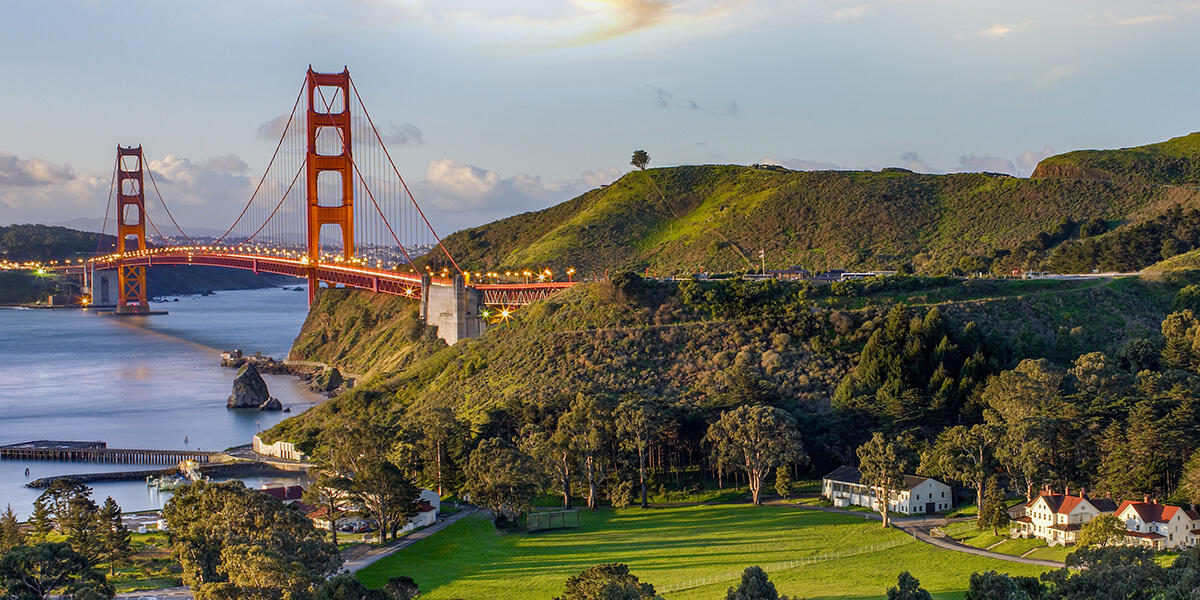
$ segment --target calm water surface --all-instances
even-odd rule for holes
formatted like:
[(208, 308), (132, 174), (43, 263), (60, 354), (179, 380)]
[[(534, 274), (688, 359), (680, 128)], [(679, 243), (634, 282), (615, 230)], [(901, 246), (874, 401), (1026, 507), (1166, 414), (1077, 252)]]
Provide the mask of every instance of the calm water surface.
[[(0, 309), (0, 445), (39, 439), (103, 441), (116, 448), (194, 448), (217, 450), (248, 443), (257, 430), (264, 429), (323, 400), (289, 376), (263, 375), (272, 394), (293, 410), (289, 413), (226, 410), (225, 404), (236, 371), (218, 366), (220, 351), (233, 348), (284, 358), (305, 317), (307, 293), (278, 289), (219, 292), (209, 297), (181, 297), (179, 301), (154, 305), (169, 311), (168, 315), (116, 318), (83, 311)], [(30, 480), (56, 474), (159, 468), (151, 466), (0, 460), (0, 510), (8, 503), (24, 519), (39, 491), (23, 487)], [(143, 481), (92, 484), (98, 501), (111, 494), (126, 511), (159, 508), (167, 496), (148, 489)], [(264, 481), (253, 478), (246, 483), (255, 487)]]

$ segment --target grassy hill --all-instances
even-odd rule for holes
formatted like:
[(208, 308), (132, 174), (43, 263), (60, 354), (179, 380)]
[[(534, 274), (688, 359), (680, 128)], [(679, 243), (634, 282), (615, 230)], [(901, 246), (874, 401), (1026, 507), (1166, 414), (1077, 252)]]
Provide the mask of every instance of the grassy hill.
[(548, 409), (579, 393), (640, 394), (697, 421), (757, 394), (794, 412), (826, 411), (837, 384), (853, 366), (865, 341), (884, 324), (889, 308), (902, 303), (918, 316), (936, 306), (956, 330), (975, 322), (997, 367), (1010, 366), (1023, 357), (1047, 357), (1066, 365), (1081, 353), (1099, 349), (1113, 354), (1127, 340), (1153, 335), (1169, 308), (1178, 285), (1134, 279), (1086, 281), (956, 281), (895, 278), (888, 286), (808, 289), (798, 284), (711, 282), (692, 288), (676, 282), (584, 283), (518, 312), (514, 320), (495, 326), (483, 336), (448, 347), (419, 321), (412, 301), (351, 290), (323, 290), (293, 348), (292, 358), (321, 361), (368, 375), (358, 388), (282, 423), (265, 434), (270, 439), (289, 439), (313, 447), (324, 432), (355, 420), (395, 424), (410, 411), (426, 406), (446, 406), (477, 427), (488, 427), (500, 412), (517, 416)]
[[(582, 276), (627, 270), (664, 274), (759, 269), (758, 250), (764, 249), (768, 268), (800, 265), (810, 269), (895, 269), (911, 263), (918, 273), (941, 273), (960, 266), (966, 271), (979, 270), (972, 261), (981, 258), (987, 271), (995, 257), (1004, 256), (1065, 224), (1068, 237), (1085, 220), (1096, 218), (1118, 225), (1141, 214), (1156, 215), (1175, 205), (1200, 206), (1200, 190), (1168, 188), (1139, 181), (1042, 177), (1029, 180), (990, 174), (921, 175), (895, 168), (879, 172), (799, 172), (724, 165), (671, 167), (632, 172), (611, 184), (545, 210), (523, 214), (453, 234), (446, 239), (447, 247), (465, 269), (484, 270), (539, 267), (560, 271), (573, 266)], [(1045, 251), (1045, 241), (1032, 250)]]
[(1164, 142), (1113, 150), (1080, 150), (1047, 158), (1040, 163), (1031, 178), (1062, 178), (1141, 182), (1145, 183), (1195, 185), (1200, 183), (1200, 131), (1174, 138)]

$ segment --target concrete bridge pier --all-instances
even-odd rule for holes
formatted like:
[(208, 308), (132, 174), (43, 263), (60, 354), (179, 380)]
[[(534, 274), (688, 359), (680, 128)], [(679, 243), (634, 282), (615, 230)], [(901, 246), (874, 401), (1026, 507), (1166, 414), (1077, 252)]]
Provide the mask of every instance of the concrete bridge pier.
[(91, 307), (112, 308), (116, 306), (120, 291), (119, 290), (118, 274), (117, 269), (97, 270), (94, 265), (87, 265), (89, 285), (83, 290), (92, 296)]
[(426, 324), (436, 328), (438, 337), (452, 345), (461, 339), (479, 337), (487, 330), (487, 322), (479, 316), (484, 306), (482, 293), (476, 289), (467, 286), (462, 275), (458, 274), (454, 276), (452, 286), (433, 286), (429, 274), (422, 277), (422, 289), (420, 309), (420, 315)]

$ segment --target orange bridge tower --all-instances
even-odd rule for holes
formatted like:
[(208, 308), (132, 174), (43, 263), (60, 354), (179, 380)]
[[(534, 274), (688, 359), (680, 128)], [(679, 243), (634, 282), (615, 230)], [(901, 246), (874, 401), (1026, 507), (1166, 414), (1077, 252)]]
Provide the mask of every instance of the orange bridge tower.
[[(143, 155), (141, 146), (125, 148), (117, 145), (117, 251), (121, 256), (128, 252), (142, 251), (146, 249), (143, 178)], [(118, 268), (118, 280), (119, 290), (115, 312), (119, 314), (143, 314), (149, 312), (147, 294), (145, 266), (135, 266), (122, 263)]]
[[(310, 66), (308, 70), (306, 87), (308, 104), (307, 119), (306, 185), (307, 191), (307, 259), (309, 270), (309, 303), (313, 302), (319, 281), (315, 272), (321, 253), (320, 237), (323, 225), (336, 225), (340, 230), (343, 246), (343, 258), (348, 261), (355, 258), (353, 209), (354, 201), (354, 168), (352, 156), (350, 97), (351, 87), (348, 69), (336, 74), (315, 73)], [(319, 191), (323, 184), (327, 191), (340, 188), (340, 198), (322, 198)], [(330, 149), (336, 143), (336, 153)]]

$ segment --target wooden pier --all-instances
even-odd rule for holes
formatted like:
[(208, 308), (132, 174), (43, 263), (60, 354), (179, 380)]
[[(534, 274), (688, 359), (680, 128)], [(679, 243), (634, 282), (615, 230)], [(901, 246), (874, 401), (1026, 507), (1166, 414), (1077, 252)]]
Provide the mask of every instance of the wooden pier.
[(129, 449), (108, 448), (105, 442), (56, 441), (50, 440), (37, 440), (23, 443), (0, 446), (0, 459), (49, 460), (58, 461), (174, 465), (185, 460), (190, 460), (200, 463), (208, 463), (212, 457), (221, 453), (212, 451), (190, 450)]

